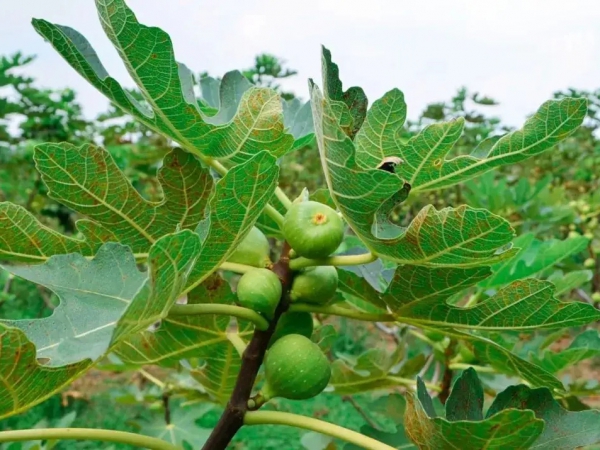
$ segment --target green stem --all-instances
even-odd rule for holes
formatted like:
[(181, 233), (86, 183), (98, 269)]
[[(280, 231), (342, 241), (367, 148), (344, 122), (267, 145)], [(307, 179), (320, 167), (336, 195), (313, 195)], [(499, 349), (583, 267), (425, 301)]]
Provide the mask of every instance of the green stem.
[(276, 210), (272, 205), (268, 204), (265, 208), (264, 211), (272, 220), (276, 222), (276, 223), (280, 229), (282, 228), (284, 219), (283, 215)]
[(227, 337), (230, 342), (235, 348), (239, 355), (241, 357), (246, 349), (247, 345), (239, 335), (237, 332), (228, 332)]
[(176, 446), (171, 444), (160, 439), (128, 432), (100, 429), (72, 428), (56, 428), (52, 429), (37, 429), (6, 431), (0, 432), (0, 443), (5, 442), (13, 442), (56, 439), (57, 440), (87, 440), (119, 443), (131, 445), (136, 448), (144, 448), (152, 450), (181, 450)]
[(287, 210), (292, 206), (292, 202), (282, 189), (278, 186), (275, 190), (275, 195), (285, 208)]
[(438, 343), (432, 340), (428, 337), (422, 333), (418, 331), (413, 329), (408, 329), (408, 333), (433, 347), (439, 347)]
[(183, 305), (179, 304), (175, 304), (170, 308), (169, 315), (172, 316), (200, 315), (216, 314), (217, 315), (227, 315), (250, 321), (260, 330), (265, 330), (269, 327), (269, 323), (266, 319), (256, 312), (250, 309), (234, 305), (220, 304), (187, 304)]
[(358, 320), (374, 322), (395, 322), (395, 317), (391, 314), (381, 314), (369, 313), (357, 310), (353, 310), (348, 308), (342, 307), (335, 305), (322, 306), (305, 303), (292, 303), (290, 306), (289, 311), (318, 313), (323, 314), (345, 317)]
[(368, 450), (394, 450), (394, 448), (374, 439), (349, 429), (320, 420), (295, 414), (276, 411), (251, 411), (245, 413), (244, 420), (244, 425), (260, 425), (264, 424), (281, 425), (285, 425), (313, 431), (333, 437), (351, 443)]
[(451, 363), (448, 367), (452, 370), (465, 370), (471, 368), (475, 369), (477, 372), (486, 373), (495, 373), (496, 371), (491, 367), (481, 366), (464, 363)]
[(252, 266), (243, 264), (227, 262), (225, 262), (220, 265), (220, 269), (229, 271), (241, 274), (243, 274), (252, 270), (254, 270), (257, 268)]
[[(414, 380), (406, 378), (400, 377), (391, 376), (387, 376), (386, 379), (405, 386), (415, 386), (417, 382)], [(441, 387), (436, 384), (425, 382), (425, 386), (429, 389), (437, 392), (441, 391)]]
[(344, 255), (334, 256), (323, 259), (309, 259), (302, 257), (297, 258), (290, 261), (290, 268), (293, 270), (298, 270), (306, 267), (317, 266), (351, 266), (367, 264), (376, 260), (377, 256), (371, 253), (363, 253), (365, 254), (353, 255)]
[(145, 378), (153, 383), (163, 390), (165, 389), (165, 383), (160, 380), (149, 373), (143, 369), (139, 369), (139, 373)]

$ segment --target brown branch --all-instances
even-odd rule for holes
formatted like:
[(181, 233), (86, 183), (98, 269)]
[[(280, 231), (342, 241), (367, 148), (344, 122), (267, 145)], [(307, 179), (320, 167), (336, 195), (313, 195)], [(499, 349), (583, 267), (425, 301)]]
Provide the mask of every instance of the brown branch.
[(439, 399), (444, 405), (450, 394), (454, 372), (449, 366), (450, 364), (450, 360), (454, 352), (454, 350), (457, 344), (457, 341), (453, 339), (448, 346), (445, 351), (444, 358), (445, 356), (445, 369), (442, 377), (441, 386), (441, 390), (438, 396)]
[(171, 423), (171, 418), (170, 399), (170, 395), (168, 392), (164, 392), (162, 396), (162, 400), (164, 409), (164, 417), (166, 425), (170, 425)]
[(268, 329), (263, 331), (255, 329), (253, 336), (242, 356), (242, 361), (234, 389), (225, 410), (219, 420), (205, 444), (202, 450), (225, 450), (232, 439), (242, 426), (245, 414), (248, 409), (248, 402), (259, 370), (263, 361), (267, 348), (279, 319), (289, 306), (289, 291), (292, 280), (292, 274), (289, 268), (289, 245), (284, 243), (281, 257), (272, 269), (279, 277), (283, 287), (281, 299)]

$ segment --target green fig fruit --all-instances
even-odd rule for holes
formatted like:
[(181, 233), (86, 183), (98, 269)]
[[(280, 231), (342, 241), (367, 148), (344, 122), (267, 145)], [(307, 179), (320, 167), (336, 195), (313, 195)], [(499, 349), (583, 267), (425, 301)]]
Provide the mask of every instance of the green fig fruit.
[(322, 392), (329, 382), (331, 375), (331, 369), (330, 362), (317, 345), (305, 336), (295, 334), (291, 334), (278, 339), (268, 351), (265, 358), (265, 375), (266, 381), (261, 391), (263, 398), (267, 401), (272, 398), (279, 397), (295, 400), (302, 400), (311, 398)]
[(290, 334), (295, 334), (302, 335), (308, 338), (311, 337), (314, 329), (312, 313), (306, 312), (286, 312), (280, 317), (269, 345), (271, 345), (278, 340), (283, 337)]
[(344, 226), (342, 220), (335, 210), (324, 204), (312, 201), (304, 201), (293, 204), (285, 216), (283, 226), (283, 233), (286, 240), (297, 254), (304, 257), (314, 259), (326, 258), (336, 250), (342, 242), (344, 233)]
[(595, 259), (590, 257), (591, 258), (587, 258), (584, 262), (584, 267), (587, 268), (593, 268), (596, 266), (596, 262)]
[(338, 284), (338, 274), (336, 268), (332, 266), (317, 266), (302, 270), (293, 279), (290, 295), (292, 302), (310, 303), (323, 305), (328, 303), (334, 296), (336, 292)]
[(276, 274), (269, 270), (263, 268), (252, 270), (246, 273), (240, 278), (237, 288), (237, 294), (238, 300), (241, 306), (251, 309), (261, 314), (269, 320), (273, 318), (273, 315), (282, 295), (282, 286), (280, 281)]
[(255, 267), (263, 268), (267, 267), (271, 264), (270, 255), (270, 245), (267, 238), (257, 227), (253, 227), (247, 235), (238, 246), (232, 255), (228, 258), (227, 262), (249, 265)]

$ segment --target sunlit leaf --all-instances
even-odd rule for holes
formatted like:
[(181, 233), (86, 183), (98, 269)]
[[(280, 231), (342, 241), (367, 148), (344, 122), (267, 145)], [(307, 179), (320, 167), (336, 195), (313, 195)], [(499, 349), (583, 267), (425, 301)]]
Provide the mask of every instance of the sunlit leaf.
[(521, 358), (510, 351), (487, 339), (478, 338), (473, 344), (474, 352), (477, 358), (488, 363), (498, 372), (511, 376), (515, 376), (527, 381), (532, 387), (547, 387), (559, 391), (564, 391), (564, 386), (556, 377), (542, 368)]
[(256, 221), (273, 196), (277, 183), (279, 173), (275, 158), (265, 152), (261, 152), (246, 162), (231, 169), (216, 185), (215, 193), (208, 204), (210, 213), (207, 221), (200, 224), (196, 231), (205, 238), (196, 264), (193, 268), (188, 280), (187, 292), (197, 286), (210, 276), (232, 253), (254, 225)]
[(403, 93), (397, 89), (392, 89), (381, 98), (374, 102), (367, 114), (366, 119), (355, 138), (356, 150), (356, 160), (359, 165), (365, 168), (375, 168), (387, 157), (397, 156), (399, 135), (404, 129), (404, 124), (406, 117), (407, 109)]
[(6, 203), (0, 204), (0, 259), (30, 262), (43, 262), (53, 255), (77, 252), (86, 256), (91, 255), (105, 242), (119, 242), (130, 247), (134, 253), (147, 253), (153, 243), (163, 236), (181, 229), (194, 229), (204, 217), (205, 209), (213, 189), (213, 181), (209, 174), (192, 155), (177, 149), (166, 155), (158, 175), (164, 198), (160, 203), (149, 202), (141, 197), (117, 166), (113, 159), (107, 151), (94, 145), (83, 145), (79, 147), (67, 143), (38, 145), (35, 150), (36, 165), (51, 197), (88, 218), (77, 222), (77, 227), (86, 240), (76, 239), (62, 235), (42, 225), (30, 214), (20, 207)]
[(0, 322), (0, 419), (20, 413), (45, 400), (71, 382), (92, 365), (92, 361), (88, 359), (60, 367), (47, 367), (38, 361), (34, 344), (30, 341), (22, 331), (16, 328), (10, 328)]
[[(435, 277), (427, 267), (409, 271), (416, 275), (413, 283), (410, 278), (400, 278), (396, 284), (391, 286), (397, 295), (384, 297), (398, 320), (426, 326), (452, 327), (457, 329), (478, 330), (521, 330), (552, 329), (583, 325), (600, 320), (600, 311), (589, 304), (578, 302), (562, 302), (554, 297), (554, 285), (546, 281), (531, 279), (516, 281), (499, 291), (493, 296), (479, 302), (473, 307), (459, 307), (448, 304), (438, 292), (446, 286), (451, 286), (455, 283), (457, 288), (461, 288), (461, 282), (468, 283), (468, 275), (462, 278), (449, 270), (439, 269)], [(420, 289), (425, 298), (420, 301), (416, 300), (411, 301), (411, 288), (409, 282), (418, 289), (420, 283), (430, 282), (431, 286), (428, 297), (426, 289)], [(453, 292), (450, 287), (446, 292)]]
[(470, 268), (465, 269), (459, 268), (430, 268), (406, 265), (398, 268), (387, 290), (383, 296), (383, 300), (392, 311), (408, 310), (421, 304), (430, 306), (437, 305), (446, 305), (446, 300), (456, 293), (476, 284), (490, 275), (490, 267)]
[(365, 118), (367, 112), (368, 100), (362, 88), (358, 87), (352, 87), (344, 92), (342, 82), (339, 76), (339, 68), (332, 60), (331, 52), (322, 46), (322, 58), (323, 88), (326, 96), (341, 105), (344, 105), (344, 109), (348, 112), (351, 119), (351, 123), (349, 123), (348, 136), (354, 137), (361, 127)]
[(600, 356), (600, 333), (596, 330), (589, 329), (585, 331), (577, 336), (567, 348), (558, 352), (550, 351), (545, 351), (542, 355), (532, 354), (530, 356), (533, 362), (551, 373), (555, 373), (572, 366), (583, 360)]
[(533, 116), (526, 121), (523, 128), (507, 134), (495, 141), (493, 146), (480, 155), (477, 148), (472, 155), (461, 155), (448, 159), (448, 154), (462, 133), (464, 120), (460, 119), (451, 122), (434, 124), (425, 128), (410, 140), (406, 146), (399, 146), (395, 155), (404, 161), (398, 166), (396, 172), (411, 185), (415, 192), (444, 188), (465, 181), (490, 170), (509, 164), (515, 164), (548, 150), (566, 138), (580, 126), (587, 113), (587, 101), (582, 98), (566, 98), (561, 100), (551, 100), (544, 103)]
[(48, 367), (57, 367), (87, 359), (96, 360), (119, 341), (128, 335), (144, 329), (165, 316), (178, 297), (185, 284), (187, 275), (196, 259), (200, 245), (198, 235), (188, 230), (172, 235), (166, 235), (154, 244), (149, 255), (149, 272), (140, 272), (129, 248), (118, 243), (106, 243), (92, 260), (77, 254), (52, 256), (45, 264), (28, 266), (4, 267), (13, 274), (46, 287), (55, 293), (61, 301), (50, 317), (30, 320), (0, 321), (6, 325), (21, 329), (36, 346), (38, 358), (44, 358)]
[(487, 288), (505, 285), (507, 283), (534, 275), (548, 268), (553, 266), (563, 260), (582, 251), (587, 247), (589, 239), (581, 236), (566, 239), (562, 241), (553, 239), (542, 241), (536, 240), (534, 234), (524, 234), (515, 239), (514, 246), (520, 249), (518, 254), (513, 258), (492, 267), (493, 275), (489, 278), (481, 283), (481, 286)]
[[(289, 151), (294, 141), (293, 137), (284, 131), (282, 108), (279, 96), (272, 89), (253, 87), (245, 91), (240, 99), (236, 93), (221, 98), (220, 109), (216, 116), (204, 115), (199, 106), (193, 90), (193, 75), (186, 66), (176, 62), (170, 37), (161, 29), (140, 24), (123, 0), (95, 0), (104, 31), (113, 44), (145, 99), (144, 103), (138, 102), (121, 87), (117, 81), (109, 76), (89, 42), (74, 29), (37, 19), (32, 22), (37, 32), (46, 38), (68, 63), (88, 81), (120, 108), (148, 127), (172, 139), (189, 151), (238, 163), (243, 162), (258, 152), (266, 149), (276, 156), (280, 156)], [(231, 117), (230, 121), (224, 125), (219, 123)]]
[(462, 206), (456, 209), (448, 208), (438, 211), (429, 205), (420, 211), (407, 228), (401, 228), (388, 221), (387, 217), (393, 207), (406, 199), (411, 187), (395, 174), (382, 170), (361, 168), (356, 164), (353, 143), (339, 127), (328, 100), (322, 96), (318, 88), (313, 84), (312, 89), (313, 114), (315, 121), (315, 131), (329, 189), (334, 201), (353, 230), (370, 250), (381, 257), (403, 264), (434, 266), (469, 267), (490, 264), (512, 255), (513, 251), (497, 252), (512, 240), (513, 232), (508, 222), (484, 210), (477, 210)]

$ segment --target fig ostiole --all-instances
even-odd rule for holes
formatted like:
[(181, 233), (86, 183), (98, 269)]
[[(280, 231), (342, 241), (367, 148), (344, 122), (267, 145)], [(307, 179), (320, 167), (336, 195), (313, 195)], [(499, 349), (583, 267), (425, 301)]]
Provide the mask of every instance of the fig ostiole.
[(306, 312), (285, 312), (279, 319), (269, 344), (270, 346), (278, 340), (286, 335), (295, 334), (302, 335), (308, 338), (311, 338), (314, 328), (312, 313)]
[(242, 264), (260, 268), (268, 267), (271, 263), (270, 256), (270, 245), (266, 236), (257, 227), (253, 227), (250, 231), (238, 246), (232, 255), (228, 258), (227, 262)]
[(307, 337), (296, 334), (289, 334), (277, 340), (267, 352), (265, 359), (265, 376), (266, 380), (259, 394), (263, 401), (267, 401), (273, 398), (278, 397), (294, 400), (304, 400), (314, 397), (323, 391), (329, 382), (331, 375), (331, 369), (330, 362), (318, 346)]
[(339, 247), (342, 242), (344, 234), (344, 227), (343, 222), (337, 212), (328, 206), (314, 201), (303, 201), (292, 205), (285, 216), (283, 224), (283, 233), (286, 240), (294, 251), (301, 256), (312, 259), (319, 259), (328, 257)]
[(293, 302), (309, 303), (323, 305), (329, 303), (335, 295), (338, 284), (338, 274), (336, 268), (332, 266), (317, 266), (302, 270), (294, 277), (290, 293), (290, 297)]
[(237, 295), (239, 304), (244, 307), (251, 309), (261, 314), (266, 318), (271, 320), (282, 295), (282, 286), (280, 281), (276, 274), (267, 269), (262, 268), (258, 268), (246, 272), (240, 279), (237, 286)]

